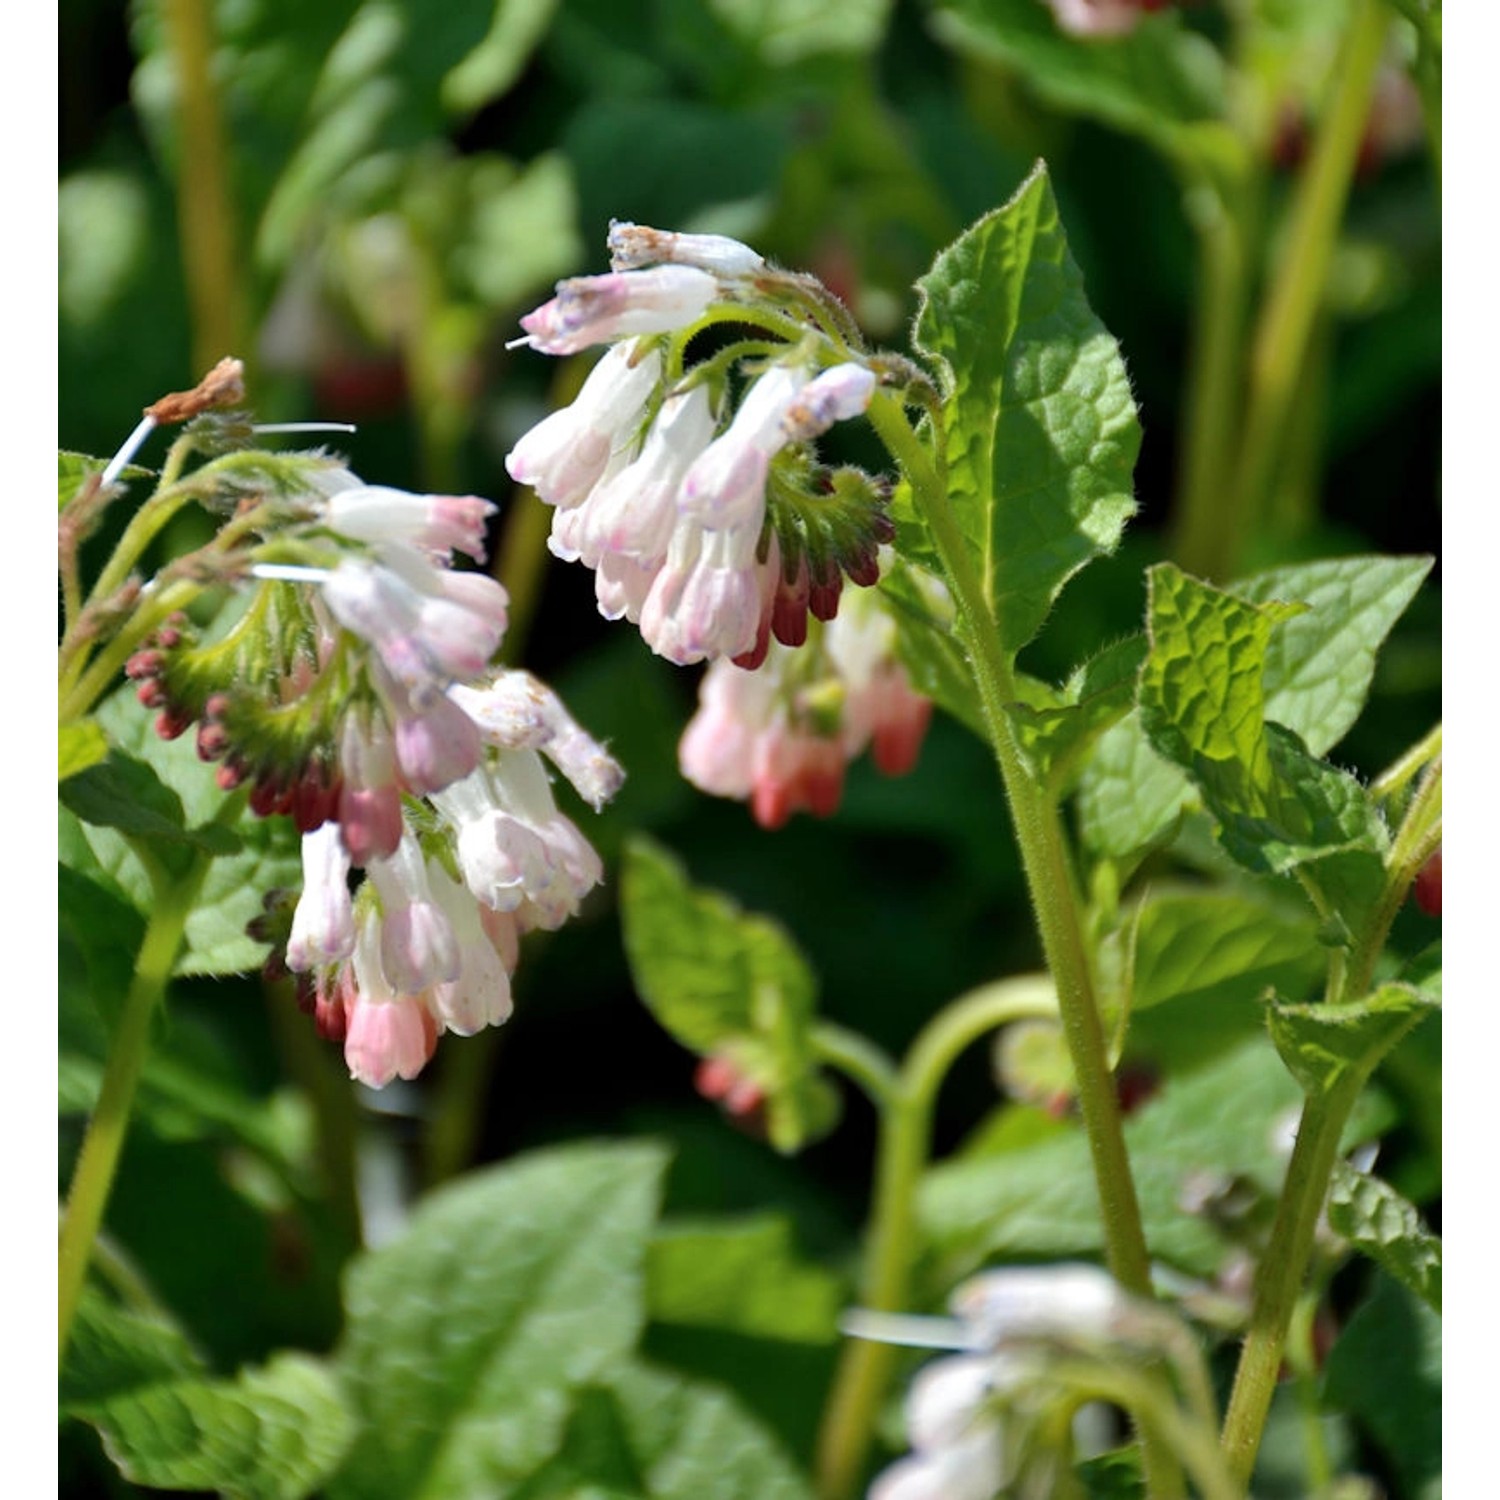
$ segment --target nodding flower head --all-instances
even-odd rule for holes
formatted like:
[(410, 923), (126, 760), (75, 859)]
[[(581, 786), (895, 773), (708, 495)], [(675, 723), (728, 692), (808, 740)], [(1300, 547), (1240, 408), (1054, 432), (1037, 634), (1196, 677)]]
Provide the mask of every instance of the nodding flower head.
[[(556, 297), (522, 320), (534, 349), (555, 354), (613, 341), (572, 406), (545, 419), (520, 439), (506, 460), (510, 474), (557, 508), (548, 545), (556, 556), (594, 568), (600, 613), (638, 622), (651, 649), (680, 665), (726, 656), (757, 665), (773, 637), (791, 645), (804, 637), (807, 615), (832, 619), (844, 579), (866, 587), (876, 581), (875, 552), (894, 536), (884, 484), (851, 468), (828, 470), (818, 462), (813, 445), (836, 424), (862, 415), (892, 362), (867, 359), (848, 315), (814, 280), (768, 269), (758, 253), (734, 240), (615, 223), (609, 236), (614, 272), (560, 283)], [(695, 336), (710, 321), (745, 333), (694, 365)], [(789, 325), (787, 307), (805, 302), (806, 319)], [(788, 343), (788, 329), (801, 326), (806, 334)]]

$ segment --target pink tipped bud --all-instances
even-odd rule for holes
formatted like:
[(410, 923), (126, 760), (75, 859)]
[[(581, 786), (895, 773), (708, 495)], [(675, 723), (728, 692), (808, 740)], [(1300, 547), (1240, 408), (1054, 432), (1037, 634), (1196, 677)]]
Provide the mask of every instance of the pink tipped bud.
[(719, 292), (714, 276), (693, 266), (669, 265), (650, 270), (631, 271), (565, 280), (557, 284), (557, 296), (520, 320), (532, 346), (543, 353), (562, 355), (576, 353), (590, 346), (626, 336), (674, 331), (698, 320)]

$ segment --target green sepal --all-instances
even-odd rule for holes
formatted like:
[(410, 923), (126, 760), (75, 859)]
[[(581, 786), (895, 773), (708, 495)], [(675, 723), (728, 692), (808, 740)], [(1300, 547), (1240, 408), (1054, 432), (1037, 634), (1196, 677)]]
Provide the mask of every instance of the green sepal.
[(109, 742), (101, 727), (91, 718), (61, 726), (58, 735), (58, 778), (60, 783), (102, 761), (109, 755)]

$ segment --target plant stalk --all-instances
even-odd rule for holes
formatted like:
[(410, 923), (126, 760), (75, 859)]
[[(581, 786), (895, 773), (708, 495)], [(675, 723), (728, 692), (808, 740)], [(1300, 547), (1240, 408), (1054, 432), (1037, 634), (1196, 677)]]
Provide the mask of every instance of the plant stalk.
[(93, 1245), (111, 1192), (134, 1097), (149, 1046), (151, 1021), (165, 992), (195, 900), (209, 862), (200, 855), (182, 882), (158, 890), (112, 1044), (99, 1095), (74, 1171), (59, 1241), (59, 1359), (66, 1351)]

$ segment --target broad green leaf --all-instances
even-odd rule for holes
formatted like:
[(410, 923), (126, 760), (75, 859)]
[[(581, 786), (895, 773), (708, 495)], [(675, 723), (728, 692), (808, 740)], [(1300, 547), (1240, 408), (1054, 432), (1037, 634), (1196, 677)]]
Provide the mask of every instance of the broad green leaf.
[[(1208, 1222), (1180, 1207), (1183, 1190), (1204, 1173), (1245, 1176), (1267, 1192), (1277, 1189), (1286, 1165), (1275, 1138), (1275, 1122), (1297, 1107), (1299, 1092), (1260, 1037), (1192, 1072), (1172, 1079), (1124, 1123), (1126, 1142), (1137, 1173), (1137, 1188), (1151, 1255), (1198, 1275), (1214, 1271), (1227, 1249)], [(924, 1232), (937, 1249), (966, 1268), (988, 1257), (1049, 1257), (1099, 1253), (1103, 1245), (1097, 1198), (1083, 1130), (1073, 1123), (1065, 1133), (1020, 1140), (1013, 1150), (949, 1160), (927, 1172), (919, 1196), (919, 1213)]]
[(58, 732), (58, 776), (60, 783), (105, 759), (109, 752), (108, 740), (97, 723), (90, 719), (63, 726)]
[(634, 1347), (644, 1322), (644, 1256), (656, 1212), (664, 1155), (650, 1145), (587, 1145), (539, 1152), (497, 1168), (471, 1174), (423, 1201), (401, 1238), (357, 1260), (346, 1277), (346, 1329), (336, 1367), (364, 1424), (363, 1436), (328, 1493), (351, 1500), (429, 1500), (502, 1494), (557, 1452), (577, 1390), (609, 1373)]
[(1297, 733), (1311, 752), (1321, 756), (1342, 739), (1360, 714), (1373, 677), (1378, 649), (1429, 573), (1432, 559), (1359, 556), (1301, 564), (1261, 573), (1232, 585), (1235, 595), (1250, 602), (1295, 601), (1307, 605), (1306, 612), (1286, 619), (1268, 642), (1264, 656), (1264, 717)]
[(87, 825), (116, 829), (135, 838), (182, 844), (212, 855), (235, 853), (240, 841), (228, 829), (211, 824), (192, 830), (184, 825), (181, 801), (148, 764), (118, 750), (110, 750), (104, 760), (79, 772), (62, 784), (59, 795), (65, 806)]
[(1390, 982), (1361, 1000), (1336, 1004), (1289, 1005), (1273, 1001), (1266, 1012), (1272, 1041), (1303, 1091), (1313, 1099), (1360, 1090), (1385, 1055), (1400, 1042), (1413, 1027), (1439, 1008), (1431, 998), (1405, 985)]
[(1265, 721), (1264, 663), (1275, 628), (1303, 607), (1278, 601), (1258, 606), (1189, 577), (1170, 563), (1149, 570), (1148, 628), (1152, 644), (1139, 683), (1139, 713), (1151, 746), (1190, 776), (1220, 826), (1220, 838), (1227, 852), (1251, 871), (1280, 874), (1301, 865), (1333, 910), (1354, 921), (1378, 898), (1384, 883), (1382, 856), (1388, 841), (1385, 828), (1366, 793), (1352, 777), (1310, 756), (1295, 733)]
[(243, 1371), (233, 1382), (183, 1378), (144, 1385), (104, 1400), (80, 1413), (100, 1431), (106, 1451), (129, 1481), (156, 1488), (210, 1490), (231, 1500), (295, 1500), (319, 1492), (354, 1437), (354, 1426), (338, 1386), (324, 1364), (301, 1354), (280, 1354), (262, 1368)]
[(84, 1286), (67, 1352), (59, 1377), (59, 1406), (68, 1412), (99, 1404), (123, 1392), (181, 1377), (200, 1375), (203, 1367), (182, 1332), (162, 1316), (128, 1310), (110, 1302), (92, 1287)]
[(1441, 1493), (1441, 1436), (1442, 1319), (1395, 1280), (1379, 1275), (1372, 1295), (1351, 1317), (1326, 1362), (1324, 1389), (1324, 1405), (1346, 1412), (1363, 1424), (1394, 1464), (1402, 1485), (1399, 1492), (1416, 1500), (1439, 1500)]
[(790, 1222), (780, 1217), (761, 1217), (743, 1221), (666, 1222), (652, 1241), (647, 1256), (647, 1305), (651, 1321), (679, 1326), (725, 1330), (757, 1338), (820, 1344), (834, 1342), (845, 1293), (838, 1279), (820, 1266), (799, 1258), (793, 1246)]
[(1218, 120), (1225, 112), (1225, 67), (1213, 46), (1171, 14), (1149, 17), (1123, 37), (1081, 39), (1062, 33), (1048, 7), (1033, 0), (942, 0), (932, 22), (939, 37), (957, 50), (1008, 65), (1044, 100), (1062, 109), (1083, 114), (1171, 147), (1183, 144), (1188, 128)]
[(1133, 510), (1132, 473), (1141, 435), (1119, 347), (1087, 304), (1079, 272), (1070, 255), (1045, 167), (1040, 163), (1009, 203), (983, 218), (941, 254), (919, 284), (922, 300), (913, 337), (920, 350), (941, 368), (945, 399), (941, 417), (948, 464), (948, 491), (960, 529), (971, 546), (1004, 648), (1013, 653), (1035, 636), (1064, 583), (1089, 561), (1114, 549)]
[(637, 990), (658, 1021), (682, 1044), (704, 1056), (723, 1055), (765, 1092), (770, 1140), (780, 1151), (793, 1151), (834, 1124), (837, 1097), (818, 1074), (809, 1038), (815, 1003), (815, 978), (788, 935), (770, 919), (743, 912), (725, 896), (692, 887), (680, 865), (648, 840), (636, 839), (627, 844), (621, 880), (625, 948)]
[(810, 1500), (811, 1488), (766, 1431), (747, 1414), (730, 1392), (702, 1382), (687, 1380), (634, 1363), (615, 1378), (611, 1385), (636, 1467), (644, 1482), (641, 1493), (653, 1500)]
[(1305, 907), (1287, 904), (1259, 891), (1192, 888), (1151, 889), (1143, 900), (1137, 932), (1133, 1004), (1137, 1014), (1167, 1002), (1220, 1005), (1252, 1002), (1272, 987), (1283, 993), (1298, 993), (1321, 975), (1326, 960), (1317, 943), (1317, 923)]
[(1329, 1226), (1378, 1264), (1441, 1315), (1442, 1308), (1441, 1240), (1427, 1228), (1416, 1208), (1388, 1184), (1341, 1161), (1335, 1164), (1327, 1208)]
[(1184, 773), (1153, 751), (1137, 711), (1132, 711), (1102, 735), (1085, 758), (1077, 802), (1082, 842), (1096, 854), (1121, 861), (1148, 850), (1169, 837), (1187, 806), (1196, 802), (1196, 793)]
[(1075, 671), (1052, 702), (1018, 703), (1009, 706), (1021, 750), (1035, 774), (1057, 789), (1067, 781), (1081, 755), (1133, 707), (1138, 672), (1146, 654), (1146, 638), (1137, 636), (1115, 643)]
[[(178, 960), (176, 973), (211, 975), (241, 972), (258, 967), (265, 959), (267, 946), (246, 936), (245, 925), (261, 912), (264, 893), (275, 887), (299, 887), (301, 872), (296, 831), (287, 818), (258, 819), (245, 812), (233, 831), (236, 851), (213, 859), (187, 927), (185, 950)], [(127, 688), (104, 702), (97, 717), (121, 752), (153, 770), (166, 796), (155, 793), (167, 817), (173, 801), (195, 838), (211, 840), (231, 832), (212, 822), (223, 812), (225, 796), (215, 781), (215, 768), (198, 758), (190, 735), (166, 742), (156, 735), (151, 719)], [(143, 913), (149, 911), (155, 898), (149, 878), (125, 839), (112, 828), (85, 826), (80, 830), (98, 868), (84, 872), (112, 883)], [(63, 784), (72, 788), (90, 772)]]
[(524, 1496), (577, 1500), (790, 1500), (809, 1500), (811, 1489), (767, 1433), (728, 1391), (712, 1384), (659, 1370), (642, 1362), (632, 1362), (607, 1382), (583, 1390), (572, 1412), (560, 1453), (526, 1485)]
[(954, 630), (954, 607), (945, 587), (932, 575), (908, 561), (898, 552), (891, 567), (882, 576), (879, 587), (897, 627), (897, 650), (913, 686), (982, 738), (986, 735), (972, 668)]

